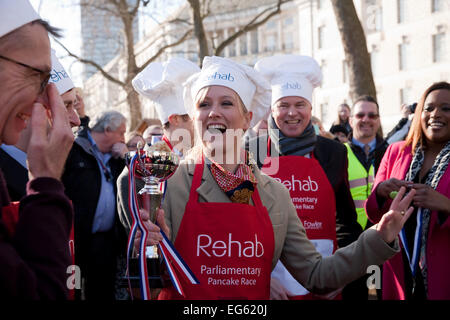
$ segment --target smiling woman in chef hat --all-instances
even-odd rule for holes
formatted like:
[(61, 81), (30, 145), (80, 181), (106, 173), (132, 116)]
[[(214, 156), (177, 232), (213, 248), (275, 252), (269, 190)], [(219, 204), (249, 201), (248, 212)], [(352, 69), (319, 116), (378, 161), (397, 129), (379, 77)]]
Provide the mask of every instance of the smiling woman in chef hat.
[[(347, 158), (345, 146), (317, 135), (311, 122), (313, 90), (322, 82), (322, 72), (316, 61), (312, 57), (293, 55), (278, 55), (261, 59), (255, 64), (255, 68), (270, 82), (272, 88), (271, 115), (268, 121), (268, 135), (259, 137), (250, 141), (249, 146), (260, 148), (253, 153), (259, 155), (257, 159), (262, 171), (279, 180), (288, 188), (299, 217), (304, 224), (308, 238), (312, 239), (318, 251), (324, 256), (330, 256), (337, 248), (339, 238), (339, 246), (344, 246), (354, 241), (362, 231), (357, 222), (353, 201), (348, 186), (347, 173)], [(319, 298), (312, 295), (294, 279), (282, 264), (278, 263), (272, 275), (272, 287), (271, 294), (274, 299), (282, 299), (291, 298), (304, 299)], [(278, 160), (279, 171), (268, 170), (273, 160)], [(298, 199), (311, 199), (308, 203), (300, 203)], [(338, 228), (336, 232), (336, 222), (338, 222)]]
[[(328, 291), (332, 288), (339, 288), (366, 271), (367, 265), (378, 264), (394, 255), (396, 250), (387, 244), (395, 240), (398, 233), (411, 210), (403, 217), (400, 212), (407, 209), (411, 196), (407, 195), (401, 203), (397, 200), (383, 223), (363, 235), (357, 243), (341, 250), (339, 255), (324, 259), (307, 238), (286, 188), (274, 179), (262, 173), (252, 161), (230, 162), (222, 165), (209, 158), (208, 150), (212, 142), (201, 140), (201, 158), (195, 163), (184, 161), (168, 181), (163, 209), (158, 211), (158, 226), (148, 221), (144, 222), (149, 232), (146, 244), (153, 245), (162, 240), (159, 227), (171, 237), (178, 252), (199, 280), (200, 284), (192, 284), (180, 275), (180, 282), (187, 299), (268, 299), (270, 295), (270, 284), (271, 272), (280, 257), (293, 273), (296, 280), (313, 290)], [(193, 76), (186, 84), (187, 94), (193, 97), (194, 108), (187, 111), (193, 116), (195, 130), (203, 134), (208, 130), (217, 139), (233, 130), (246, 130), (250, 125), (252, 113), (267, 106), (261, 98), (268, 97), (266, 83), (256, 71), (224, 58), (206, 57), (200, 74)], [(159, 299), (183, 299), (172, 286), (162, 289)], [(234, 152), (237, 146), (231, 147), (227, 146), (218, 152)], [(307, 181), (310, 185), (316, 188), (315, 181)]]
[(186, 110), (185, 104), (189, 104), (183, 100), (183, 84), (186, 79), (192, 75), (199, 72), (200, 68), (189, 60), (174, 57), (162, 63), (158, 62), (154, 62), (150, 64), (132, 80), (133, 86), (137, 92), (152, 102), (154, 107), (163, 126), (163, 131), (164, 135), (162, 139), (168, 144), (171, 149), (175, 149), (184, 154), (192, 147), (193, 139), (193, 130), (192, 121)]
[[(194, 101), (187, 106), (188, 113), (197, 121), (195, 125), (197, 141), (196, 145), (202, 145), (210, 157), (214, 154), (215, 161), (231, 168), (235, 164), (233, 159), (240, 159), (240, 147), (244, 132), (264, 116), (269, 108), (270, 100), (270, 86), (264, 78), (252, 68), (221, 57), (211, 56), (213, 57), (205, 57), (201, 72), (186, 80), (184, 93), (186, 102)], [(215, 109), (211, 110), (213, 98), (220, 98), (219, 104), (221, 105), (220, 112)], [(234, 114), (235, 108), (240, 113)]]

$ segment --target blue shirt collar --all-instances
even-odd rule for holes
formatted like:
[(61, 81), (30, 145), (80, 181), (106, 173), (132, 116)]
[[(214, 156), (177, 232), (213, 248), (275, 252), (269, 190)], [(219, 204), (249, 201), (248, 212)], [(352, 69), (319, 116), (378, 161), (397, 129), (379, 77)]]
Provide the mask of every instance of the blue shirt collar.
[[(357, 140), (353, 137), (352, 139), (352, 143), (357, 146), (364, 150), (364, 146), (365, 144)], [(370, 148), (369, 152), (371, 152), (375, 150), (376, 144), (376, 136), (373, 140), (368, 143), (368, 144)]]
[(28, 170), (28, 167), (26, 162), (27, 158), (27, 154), (23, 151), (12, 145), (8, 145), (2, 144), (0, 147), (2, 149), (9, 155), (14, 159), (26, 169)]

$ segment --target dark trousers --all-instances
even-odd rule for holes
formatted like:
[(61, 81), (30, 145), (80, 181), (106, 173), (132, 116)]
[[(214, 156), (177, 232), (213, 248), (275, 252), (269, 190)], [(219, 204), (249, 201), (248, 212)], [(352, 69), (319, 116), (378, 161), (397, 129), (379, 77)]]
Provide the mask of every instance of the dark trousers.
[(116, 258), (117, 248), (117, 243), (113, 230), (106, 232), (98, 232), (90, 236), (90, 245), (84, 248), (83, 257), (83, 264), (81, 267), (82, 276), (84, 279), (85, 296), (86, 300), (115, 300), (115, 280), (117, 264)]
[(342, 291), (342, 299), (345, 300), (368, 300), (368, 293), (367, 280), (369, 276), (370, 275), (364, 275), (364, 276), (346, 285)]

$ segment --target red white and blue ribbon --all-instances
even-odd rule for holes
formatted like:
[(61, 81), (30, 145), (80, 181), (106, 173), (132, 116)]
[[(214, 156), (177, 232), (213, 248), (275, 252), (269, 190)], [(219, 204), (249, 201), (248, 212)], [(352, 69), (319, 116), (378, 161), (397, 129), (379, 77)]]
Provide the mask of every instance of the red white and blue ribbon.
[[(145, 252), (145, 245), (148, 234), (141, 219), (135, 189), (135, 170), (139, 157), (139, 150), (133, 157), (129, 166), (129, 204), (132, 215), (132, 227), (128, 238), (127, 257), (127, 269), (129, 272), (129, 257), (131, 257), (135, 235), (138, 227), (142, 235), (139, 247), (139, 273), (141, 293), (141, 297), (145, 300), (150, 300), (150, 289), (149, 285)], [(187, 279), (192, 284), (199, 284), (199, 281), (177, 251), (174, 246), (162, 230), (161, 231), (163, 239), (158, 245), (169, 274), (171, 280), (175, 288), (180, 295), (185, 296), (179, 279), (176, 272), (177, 271)], [(160, 189), (164, 189), (162, 201), (164, 200), (167, 187), (166, 188), (167, 181), (160, 184)], [(130, 290), (131, 287), (129, 282)]]
[[(141, 294), (143, 300), (150, 300), (150, 289), (148, 279), (147, 264), (145, 252), (146, 248), (147, 232), (140, 215), (139, 209), (137, 205), (137, 196), (135, 190), (135, 169), (139, 155), (139, 151), (133, 156), (129, 166), (129, 177), (128, 181), (129, 191), (129, 206), (131, 213), (132, 221), (132, 225), (128, 240), (127, 251), (127, 274), (129, 277), (129, 259), (131, 256), (134, 245), (134, 240), (138, 227), (142, 235), (139, 247), (139, 256), (138, 260), (139, 270), (139, 275)], [(130, 292), (132, 292), (130, 282), (128, 277)]]

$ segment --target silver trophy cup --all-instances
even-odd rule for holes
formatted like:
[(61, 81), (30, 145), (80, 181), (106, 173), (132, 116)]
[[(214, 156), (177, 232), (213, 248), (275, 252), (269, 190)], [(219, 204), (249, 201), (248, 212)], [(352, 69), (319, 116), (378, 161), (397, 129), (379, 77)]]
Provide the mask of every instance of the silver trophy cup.
[[(164, 150), (154, 149), (158, 146), (156, 144), (149, 148), (146, 144), (145, 149), (138, 149), (137, 151), (140, 155), (137, 161), (136, 170), (137, 174), (141, 176), (145, 183), (144, 187), (138, 192), (142, 209), (146, 210), (149, 214), (151, 223), (156, 223), (156, 212), (160, 207), (163, 195), (163, 193), (159, 188), (160, 183), (170, 178), (176, 170), (179, 164), (180, 160), (179, 156), (166, 147)], [(146, 248), (146, 258), (158, 258), (157, 247), (155, 246), (150, 246)], [(160, 146), (165, 142), (161, 142)]]

